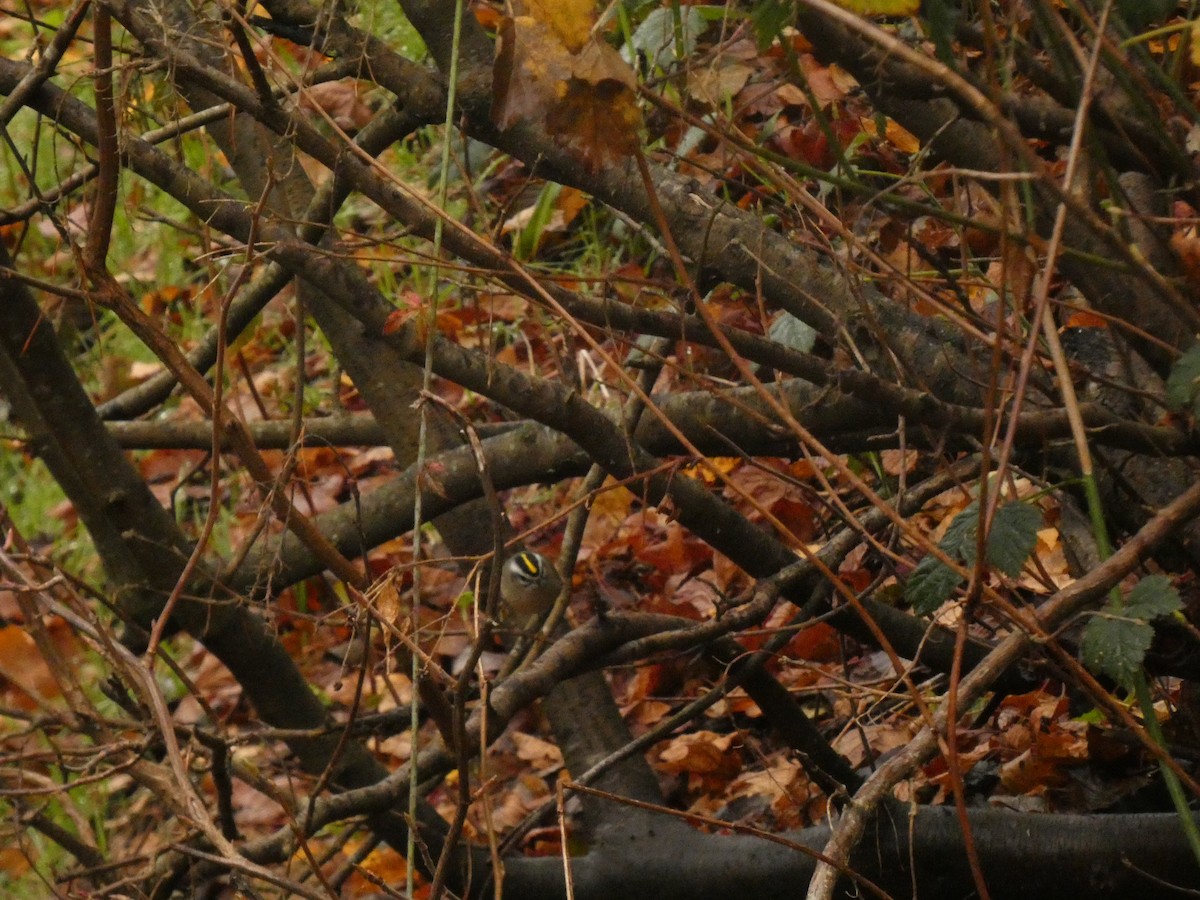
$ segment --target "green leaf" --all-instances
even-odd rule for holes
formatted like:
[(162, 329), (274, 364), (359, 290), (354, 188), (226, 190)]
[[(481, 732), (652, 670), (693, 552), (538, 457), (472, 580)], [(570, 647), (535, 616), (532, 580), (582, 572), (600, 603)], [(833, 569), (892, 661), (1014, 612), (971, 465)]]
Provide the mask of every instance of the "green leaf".
[(1139, 581), (1123, 601), (1110, 601), (1085, 627), (1081, 650), (1085, 665), (1094, 672), (1107, 675), (1126, 687), (1132, 686), (1132, 679), (1140, 669), (1153, 638), (1153, 630), (1149, 622), (1177, 612), (1183, 605), (1178, 593), (1166, 576), (1152, 575)]
[(1125, 599), (1121, 613), (1125, 617), (1148, 622), (1170, 615), (1182, 609), (1183, 604), (1177, 591), (1165, 575), (1152, 575), (1139, 581)]
[(979, 512), (978, 501), (973, 501), (959, 513), (954, 518), (938, 546), (949, 556), (960, 560), (969, 566), (974, 565)]
[(1167, 404), (1175, 409), (1200, 416), (1200, 344), (1196, 344), (1184, 353), (1173, 366), (1167, 381)]
[(933, 556), (925, 556), (911, 574), (905, 586), (904, 595), (911, 608), (919, 615), (930, 615), (953, 595), (954, 591), (963, 580), (960, 575)]
[(792, 3), (781, 0), (760, 0), (750, 12), (750, 18), (756, 33), (758, 49), (762, 51), (771, 46), (774, 40), (779, 36), (786, 25), (790, 23), (794, 14)]
[[(1011, 577), (1017, 577), (1036, 545), (1038, 528), (1042, 525), (1042, 514), (1036, 507), (1017, 501), (1011, 501), (999, 507), (994, 517), (986, 548), (988, 564)], [(957, 514), (938, 546), (950, 556), (958, 559), (968, 566), (974, 565), (976, 549), (979, 512), (978, 502), (974, 501)]]
[(521, 260), (530, 260), (535, 257), (540, 243), (553, 218), (557, 200), (562, 189), (562, 184), (550, 183), (543, 187), (539, 194), (532, 214), (527, 223), (520, 230), (514, 245), (513, 255)]
[(461, 612), (469, 612), (476, 602), (476, 596), (474, 592), (470, 590), (466, 590), (457, 597), (455, 603), (456, 608)]
[(999, 507), (993, 519), (987, 542), (987, 556), (989, 564), (1010, 577), (1017, 577), (1036, 546), (1038, 530), (1043, 522), (1042, 512), (1036, 507), (1019, 501), (1011, 501)]
[(1090, 619), (1085, 628), (1081, 649), (1084, 663), (1093, 672), (1105, 675), (1127, 688), (1132, 687), (1152, 641), (1154, 630), (1145, 622), (1099, 614)]
[[(986, 547), (989, 565), (1011, 577), (1016, 577), (1036, 545), (1037, 529), (1042, 525), (1042, 514), (1036, 507), (1017, 501), (1013, 501), (998, 507)], [(933, 556), (926, 556), (913, 571), (905, 587), (905, 597), (915, 612), (922, 615), (931, 613), (952, 596), (963, 578)], [(938, 546), (949, 558), (959, 560), (969, 567), (975, 563), (979, 510), (978, 502), (974, 501), (955, 516)]]
[[(923, 558), (911, 574), (905, 586), (904, 595), (911, 608), (919, 615), (930, 615), (951, 597), (963, 580), (961, 576), (935, 557), (930, 555)], [(938, 545), (941, 550), (952, 559), (966, 560), (969, 566), (975, 558), (975, 538), (978, 515), (978, 502), (972, 502), (954, 518)]]
[(922, 15), (927, 24), (927, 31), (934, 44), (936, 54), (943, 63), (952, 64), (953, 56), (953, 44), (955, 27), (962, 14), (951, 0), (926, 0), (922, 4)]

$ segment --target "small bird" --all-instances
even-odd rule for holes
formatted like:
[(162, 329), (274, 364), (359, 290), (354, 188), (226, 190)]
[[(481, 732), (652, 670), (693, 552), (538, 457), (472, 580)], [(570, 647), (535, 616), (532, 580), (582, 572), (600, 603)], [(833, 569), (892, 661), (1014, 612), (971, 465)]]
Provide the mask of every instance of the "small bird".
[(552, 607), (563, 587), (562, 579), (550, 561), (538, 553), (525, 550), (515, 554), (506, 561), (503, 568), (500, 588), (502, 601), (507, 614), (506, 618), (523, 623), (534, 616), (540, 616)]

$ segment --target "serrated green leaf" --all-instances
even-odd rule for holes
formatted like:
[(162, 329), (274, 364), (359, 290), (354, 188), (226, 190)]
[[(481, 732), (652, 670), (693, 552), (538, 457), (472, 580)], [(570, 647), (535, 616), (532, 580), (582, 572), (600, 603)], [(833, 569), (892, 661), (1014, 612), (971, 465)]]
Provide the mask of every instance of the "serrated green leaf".
[(1167, 402), (1172, 408), (1200, 416), (1200, 343), (1185, 352), (1174, 364), (1167, 381)]
[(910, 575), (905, 587), (904, 595), (911, 608), (919, 615), (931, 614), (950, 598), (962, 580), (961, 576), (934, 557), (926, 556), (917, 566)]
[(1018, 501), (1011, 501), (999, 507), (993, 519), (987, 542), (987, 556), (989, 564), (1010, 577), (1019, 576), (1025, 562), (1036, 547), (1038, 530), (1044, 521), (1041, 512), (1037, 507)]
[(1153, 637), (1153, 630), (1144, 622), (1104, 615), (1096, 615), (1086, 624), (1081, 648), (1084, 664), (1095, 673), (1105, 675), (1126, 687), (1132, 687)]
[[(1042, 524), (1042, 515), (1036, 507), (1015, 500), (998, 507), (987, 545), (988, 563), (1011, 577), (1016, 577), (1036, 545), (1038, 527)], [(928, 555), (916, 566), (905, 587), (905, 598), (917, 614), (930, 614), (949, 598), (963, 580), (958, 574), (934, 557)], [(961, 561), (969, 567), (975, 563), (979, 510), (978, 501), (973, 501), (955, 516), (938, 545), (948, 557)]]
[(1165, 575), (1153, 575), (1140, 580), (1125, 599), (1121, 612), (1123, 616), (1148, 622), (1170, 615), (1182, 609), (1183, 604), (1177, 591)]
[(949, 557), (959, 559), (969, 566), (974, 565), (977, 539), (977, 533), (979, 512), (978, 501), (973, 501), (957, 514), (938, 545)]

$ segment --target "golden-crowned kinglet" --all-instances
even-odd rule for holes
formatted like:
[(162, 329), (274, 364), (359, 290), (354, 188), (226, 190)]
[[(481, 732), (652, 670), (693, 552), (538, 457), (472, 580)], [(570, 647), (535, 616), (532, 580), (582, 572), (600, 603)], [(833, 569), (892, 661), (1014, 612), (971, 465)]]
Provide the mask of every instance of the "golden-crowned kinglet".
[(562, 580), (551, 562), (537, 552), (521, 551), (509, 558), (504, 564), (501, 579), (501, 598), (510, 618), (524, 620), (548, 611), (557, 599), (562, 587)]

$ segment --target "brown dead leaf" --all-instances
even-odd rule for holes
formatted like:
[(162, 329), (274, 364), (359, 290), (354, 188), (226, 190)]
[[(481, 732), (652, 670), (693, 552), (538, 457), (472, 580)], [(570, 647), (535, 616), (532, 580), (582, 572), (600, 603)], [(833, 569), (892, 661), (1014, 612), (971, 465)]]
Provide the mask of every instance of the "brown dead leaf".
[(790, 83), (786, 83), (779, 86), (776, 91), (776, 96), (783, 109), (789, 106), (807, 106), (807, 98), (802, 89), (795, 85)]
[(716, 612), (716, 602), (720, 597), (707, 579), (691, 578), (684, 576), (674, 576), (669, 579), (664, 591), (665, 604), (653, 603), (642, 606), (647, 611), (659, 611), (669, 614), (681, 615), (702, 620), (712, 617)]
[(824, 65), (811, 54), (801, 54), (799, 58), (800, 67), (804, 74), (809, 90), (819, 106), (823, 109), (845, 97), (848, 91), (854, 88), (857, 84), (856, 80), (847, 72), (836, 64)]
[(361, 99), (356, 82), (352, 78), (311, 85), (302, 92), (300, 100), (301, 109), (322, 113), (330, 118), (337, 127), (352, 135), (365, 126), (373, 118), (373, 110)]
[(1176, 255), (1187, 278), (1193, 285), (1200, 283), (1200, 237), (1194, 225), (1174, 232), (1169, 242), (1171, 248)]
[[(755, 701), (740, 687), (733, 691), (723, 700), (714, 705), (714, 709), (721, 706), (725, 711), (726, 716), (733, 714), (751, 719), (761, 718), (763, 714), (761, 709)], [(714, 714), (710, 709), (708, 717), (715, 720), (723, 717)]]
[(834, 156), (830, 149), (827, 135), (816, 121), (810, 121), (800, 126), (786, 125), (780, 128), (771, 135), (767, 144), (789, 158), (800, 160), (810, 165), (821, 168), (828, 168), (834, 162)]
[(14, 881), (22, 877), (32, 867), (28, 856), (21, 850), (15, 847), (0, 848), (0, 871), (10, 879)]
[(729, 484), (725, 492), (752, 521), (762, 521), (766, 511), (792, 536), (791, 544), (799, 545), (808, 541), (817, 533), (817, 514), (803, 491), (784, 477), (787, 470), (786, 465), (767, 459), (762, 466), (740, 466), (729, 478)]
[(727, 795), (732, 798), (747, 796), (765, 796), (778, 800), (791, 797), (795, 790), (808, 784), (808, 777), (801, 765), (795, 761), (782, 759), (765, 769), (741, 775), (732, 782)]
[(514, 18), (505, 19), (500, 30), (494, 76), (493, 121), (502, 130), (520, 121), (540, 122), (552, 137), (593, 172), (633, 154), (639, 146), (640, 111), (636, 102), (636, 80), (632, 70), (615, 49), (591, 35), (592, 3), (581, 0), (559, 3), (548, 0), (526, 0)]
[(591, 559), (608, 535), (618, 528), (620, 524), (630, 516), (631, 508), (636, 498), (632, 493), (623, 487), (616, 486), (615, 481), (610, 477), (603, 488), (597, 493), (589, 506), (590, 512), (585, 529), (579, 556), (581, 560)]
[(842, 648), (838, 632), (831, 626), (825, 623), (817, 623), (799, 631), (786, 646), (785, 652), (790, 658), (806, 660), (812, 662), (831, 662), (839, 660), (842, 655)]
[(675, 668), (662, 664), (640, 666), (635, 673), (625, 681), (625, 703), (630, 704), (636, 703), (651, 697), (664, 693), (677, 683), (678, 674)]
[[(990, 741), (981, 732), (959, 731), (958, 735), (960, 747), (957, 757), (957, 765), (959, 776), (967, 775), (977, 763), (991, 755), (993, 751)], [(946, 802), (953, 795), (953, 784), (955, 779), (951, 777), (946, 757), (942, 755), (931, 760), (922, 770), (930, 784), (937, 786), (937, 792), (929, 802), (939, 804)]]
[(506, 831), (518, 825), (528, 814), (541, 806), (552, 795), (544, 779), (528, 773), (521, 773), (503, 794), (497, 804), (493, 807), (489, 820), (491, 827), (500, 832)]
[(676, 523), (670, 523), (667, 527), (641, 545), (637, 551), (637, 559), (661, 571), (672, 573), (687, 570), (691, 565), (685, 545), (683, 528)]
[[(1038, 565), (1049, 577), (1054, 590), (1060, 590), (1075, 581), (1070, 572), (1064, 549), (1058, 529), (1051, 527), (1037, 530), (1038, 539), (1034, 551)], [(1028, 566), (1017, 582), (1018, 588), (1039, 594), (1049, 594), (1051, 590), (1041, 577), (1041, 570), (1035, 576)]]
[(1079, 764), (1087, 759), (1087, 742), (1082, 730), (1087, 727), (1079, 723), (1081, 728), (1078, 733), (1059, 731), (1038, 736), (1030, 748), (1011, 760), (1002, 764), (1000, 771), (1001, 784), (1009, 792), (1015, 794), (1040, 793), (1046, 789), (1065, 783), (1068, 777), (1065, 769)]
[(888, 475), (895, 476), (913, 471), (918, 461), (919, 457), (916, 451), (892, 449), (881, 450), (881, 461), (883, 469)]
[(863, 738), (866, 738), (874, 758), (905, 745), (912, 739), (913, 733), (911, 723), (882, 722), (865, 724), (860, 728), (852, 728), (842, 732), (833, 742), (834, 749), (844, 756), (853, 767), (858, 768), (864, 765), (867, 759), (867, 751), (863, 744)]
[(664, 747), (659, 753), (659, 760), (669, 772), (696, 772), (707, 773), (716, 771), (722, 767), (724, 758), (728, 755), (735, 735), (729, 734), (721, 735), (708, 731), (703, 731), (679, 736), (666, 742)]
[(718, 66), (710, 66), (688, 75), (688, 87), (691, 94), (697, 99), (713, 108), (720, 108), (743, 88), (755, 71), (751, 66), (739, 63)]
[(628, 711), (625, 716), (627, 722), (645, 729), (657, 723), (670, 712), (672, 706), (664, 701), (646, 699), (636, 702)]
[(60, 697), (61, 693), (57, 682), (37, 647), (33, 637), (20, 627), (13, 625), (0, 627), (0, 675), (17, 687), (32, 701), (41, 706)]
[(688, 776), (689, 784), (692, 788), (709, 791), (718, 789), (742, 769), (741, 752), (732, 746), (734, 738), (732, 734), (720, 735), (706, 730), (694, 733), (680, 736), (665, 743), (658, 755), (660, 766), (667, 772)]
[(562, 752), (558, 746), (550, 742), (526, 733), (514, 731), (512, 735), (513, 742), (516, 747), (518, 758), (527, 763), (539, 774), (543, 775), (562, 767), (563, 763)]
[[(411, 290), (403, 290), (397, 297), (398, 308), (389, 314), (383, 326), (383, 334), (388, 335), (396, 333), (409, 323), (413, 323), (417, 331), (417, 340), (422, 341), (426, 338), (428, 329), (427, 302), (421, 295)], [(436, 315), (436, 328), (442, 334), (455, 335), (463, 322), (453, 311), (439, 308)]]

